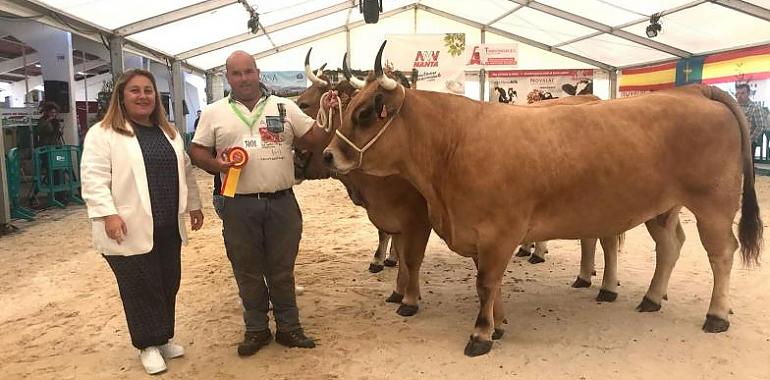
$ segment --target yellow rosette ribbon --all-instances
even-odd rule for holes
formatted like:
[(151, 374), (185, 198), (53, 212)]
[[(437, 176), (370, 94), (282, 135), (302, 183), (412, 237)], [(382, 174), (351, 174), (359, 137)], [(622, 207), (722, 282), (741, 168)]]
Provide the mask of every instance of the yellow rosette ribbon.
[(228, 160), (232, 162), (232, 164), (227, 173), (222, 185), (222, 195), (226, 197), (234, 197), (239, 180), (241, 169), (248, 161), (248, 153), (244, 148), (238, 147), (234, 147), (223, 153)]

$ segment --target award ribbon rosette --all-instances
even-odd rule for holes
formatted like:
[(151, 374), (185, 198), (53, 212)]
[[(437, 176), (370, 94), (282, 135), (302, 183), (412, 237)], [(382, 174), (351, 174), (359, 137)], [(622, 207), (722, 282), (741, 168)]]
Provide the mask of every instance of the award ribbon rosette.
[(239, 180), (241, 169), (248, 161), (248, 153), (243, 147), (234, 147), (223, 153), (228, 160), (232, 162), (232, 164), (227, 173), (222, 185), (222, 195), (228, 197), (234, 197)]

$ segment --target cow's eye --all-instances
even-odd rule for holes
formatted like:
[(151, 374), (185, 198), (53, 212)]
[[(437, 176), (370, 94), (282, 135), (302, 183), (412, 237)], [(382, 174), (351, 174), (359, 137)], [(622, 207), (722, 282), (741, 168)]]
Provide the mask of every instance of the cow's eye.
[(374, 117), (374, 109), (371, 105), (364, 108), (359, 112), (358, 117), (358, 124), (362, 126), (367, 126), (369, 123)]
[(298, 104), (299, 108), (302, 110), (304, 110), (310, 107), (310, 105), (304, 102), (302, 102)]

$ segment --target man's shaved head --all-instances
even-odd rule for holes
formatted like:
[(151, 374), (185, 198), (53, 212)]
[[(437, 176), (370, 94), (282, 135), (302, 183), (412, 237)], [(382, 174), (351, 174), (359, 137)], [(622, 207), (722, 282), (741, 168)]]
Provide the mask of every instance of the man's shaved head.
[(226, 77), (235, 98), (241, 101), (254, 102), (261, 96), (259, 72), (254, 57), (244, 51), (239, 50), (232, 53), (226, 60)]
[(243, 64), (244, 63), (251, 63), (255, 69), (257, 68), (255, 60), (252, 56), (246, 52), (242, 50), (237, 50), (229, 55), (226, 61), (226, 68), (228, 72), (231, 68), (231, 64), (239, 63)]

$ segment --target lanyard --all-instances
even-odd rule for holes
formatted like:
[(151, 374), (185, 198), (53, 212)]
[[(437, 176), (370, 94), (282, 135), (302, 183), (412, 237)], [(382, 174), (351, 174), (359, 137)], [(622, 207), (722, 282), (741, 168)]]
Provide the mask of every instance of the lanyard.
[(232, 110), (239, 118), (249, 129), (251, 134), (253, 135), (253, 127), (256, 122), (261, 118), (268, 99), (266, 97), (259, 106), (256, 114), (250, 119), (240, 111), (235, 104), (235, 100), (230, 99), (229, 104)]

